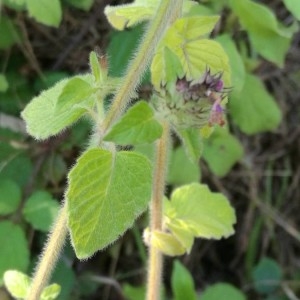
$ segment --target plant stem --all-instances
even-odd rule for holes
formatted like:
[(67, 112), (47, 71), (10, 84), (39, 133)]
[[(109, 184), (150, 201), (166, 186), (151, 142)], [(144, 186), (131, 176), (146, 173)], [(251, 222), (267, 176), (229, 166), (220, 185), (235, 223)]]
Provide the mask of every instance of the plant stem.
[(135, 91), (141, 80), (146, 68), (151, 60), (158, 43), (162, 37), (168, 25), (174, 18), (178, 16), (178, 11), (181, 6), (177, 4), (183, 0), (161, 0), (161, 1), (153, 20), (149, 25), (147, 30), (141, 42), (139, 47), (136, 51), (136, 55), (132, 61), (128, 66), (126, 76), (117, 90), (113, 100), (112, 105), (101, 127), (102, 136), (103, 137), (108, 129), (121, 114), (124, 109), (125, 109), (131, 98), (135, 97)]
[(39, 300), (42, 292), (44, 288), (47, 284), (50, 278), (52, 271), (55, 266), (67, 235), (67, 211), (65, 203), (61, 209), (53, 228), (53, 231), (49, 234), (49, 239), (45, 247), (39, 263), (37, 267), (27, 299), (28, 300)]
[[(168, 159), (169, 130), (169, 125), (165, 122), (163, 125), (163, 135), (158, 141), (156, 145), (156, 156), (155, 167), (153, 176), (152, 199), (150, 206), (150, 236), (153, 231), (157, 230), (162, 231), (163, 209), (163, 202), (165, 182), (166, 170)], [(158, 300), (160, 297), (160, 290), (162, 271), (162, 254), (156, 247), (151, 244), (151, 239), (150, 237), (149, 254), (148, 272), (147, 293), (147, 300)]]

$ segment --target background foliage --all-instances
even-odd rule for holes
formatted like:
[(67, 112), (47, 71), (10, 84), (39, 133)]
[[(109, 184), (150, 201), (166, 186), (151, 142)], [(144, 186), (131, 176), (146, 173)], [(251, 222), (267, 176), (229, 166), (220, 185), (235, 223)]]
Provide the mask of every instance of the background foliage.
[[(299, 0), (266, 0), (262, 1), (238, 0), (211, 0), (202, 2), (192, 14), (208, 15), (221, 14), (221, 19), (211, 36), (225, 49), (230, 60), (232, 88), (227, 108), (228, 128), (219, 128), (204, 142), (202, 159), (199, 166), (192, 165), (175, 139), (168, 174), (168, 185), (174, 187), (198, 180), (209, 185), (211, 189), (226, 194), (237, 211), (236, 234), (227, 240), (215, 242), (201, 239), (197, 241), (190, 253), (177, 260), (166, 259), (165, 288), (163, 295), (170, 298), (210, 300), (223, 298), (228, 299), (298, 299), (300, 294), (299, 273), (299, 217), (300, 213), (298, 180), (300, 173), (298, 164), (299, 154), (299, 80), (300, 42), (299, 25), (300, 13)], [(89, 123), (83, 118), (65, 132), (43, 142), (37, 142), (29, 138), (20, 117), (20, 112), (30, 100), (42, 90), (71, 75), (88, 71), (88, 53), (98, 45), (109, 55), (111, 76), (121, 75), (143, 31), (143, 24), (121, 32), (113, 31), (102, 13), (106, 4), (119, 4), (126, 1), (60, 0), (2, 0), (0, 27), (0, 272), (0, 299), (10, 299), (3, 285), (3, 273), (10, 268), (30, 274), (58, 209), (64, 191), (66, 174), (85, 145), (90, 133)], [(145, 273), (145, 250), (140, 233), (147, 223), (146, 214), (116, 243), (87, 261), (78, 261), (68, 243), (52, 280), (63, 287), (57, 299), (100, 299), (125, 299), (143, 299), (143, 277)], [(146, 75), (139, 92), (141, 99), (148, 99), (150, 94), (149, 75)], [(151, 156), (152, 152), (149, 146), (135, 146), (136, 149)], [(111, 132), (111, 136), (118, 139), (118, 132)], [(74, 117), (74, 112), (69, 111), (69, 118)], [(47, 110), (40, 113), (47, 117)]]

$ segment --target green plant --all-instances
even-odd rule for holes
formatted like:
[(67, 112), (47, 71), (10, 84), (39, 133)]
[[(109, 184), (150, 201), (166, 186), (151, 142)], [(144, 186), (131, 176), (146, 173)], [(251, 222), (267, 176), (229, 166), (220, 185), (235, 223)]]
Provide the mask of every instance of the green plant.
[[(206, 186), (191, 182), (199, 182), (199, 168), (194, 169), (190, 179), (178, 175), (181, 171), (171, 169), (167, 173), (167, 163), (169, 159), (196, 165), (202, 153), (212, 171), (219, 176), (224, 176), (243, 155), (243, 150), (238, 140), (232, 136), (226, 126), (224, 110), (227, 100), (226, 87), (234, 86), (229, 106), (233, 120), (244, 133), (251, 134), (276, 128), (281, 118), (280, 110), (258, 78), (252, 74), (253, 68), (259, 64), (259, 57), (248, 57), (244, 51), (246, 43), (240, 42), (240, 53), (229, 33), (221, 32), (214, 41), (208, 38), (218, 20), (217, 14), (225, 4), (229, 6), (232, 14), (228, 19), (228, 27), (230, 22), (239, 23), (247, 30), (253, 49), (267, 59), (281, 66), (295, 27), (282, 29), (271, 12), (258, 3), (246, 1), (211, 1), (206, 7), (189, 1), (184, 1), (183, 13), (180, 6), (168, 7), (168, 2), (164, 0), (154, 16), (159, 1), (136, 1), (133, 5), (106, 9), (107, 18), (119, 31), (142, 21), (153, 18), (140, 45), (124, 77), (119, 79), (107, 74), (106, 59), (91, 52), (90, 61), (91, 73), (62, 80), (53, 87), (34, 98), (22, 113), (29, 133), (36, 138), (43, 140), (58, 134), (84, 115), (93, 123), (93, 133), (88, 146), (68, 175), (68, 185), (65, 202), (35, 277), (29, 299), (37, 299), (45, 286), (63, 243), (67, 230), (67, 221), (77, 258), (87, 258), (97, 251), (106, 247), (119, 237), (147, 207), (152, 194), (150, 228), (145, 231), (145, 240), (150, 248), (150, 262), (148, 299), (158, 299), (161, 268), (161, 252), (173, 256), (190, 252), (195, 237), (219, 238), (233, 234), (234, 213), (224, 195), (211, 192)], [(132, 98), (137, 98), (135, 91), (146, 68), (150, 62), (151, 79), (155, 92), (149, 102), (141, 100), (128, 107)], [(272, 44), (261, 52), (261, 32), (283, 45), (281, 51), (274, 53)], [(188, 184), (174, 190), (169, 200), (163, 198), (165, 179), (175, 185)], [(156, 148), (153, 161), (149, 161), (140, 147), (144, 144), (149, 145), (155, 142)], [(249, 10), (254, 12), (253, 18), (271, 20), (254, 26), (246, 15)], [(170, 136), (174, 131), (183, 145), (173, 150)], [(122, 151), (122, 146), (133, 145), (133, 151)], [(253, 93), (260, 99), (253, 106)], [(110, 102), (110, 94), (116, 95)]]

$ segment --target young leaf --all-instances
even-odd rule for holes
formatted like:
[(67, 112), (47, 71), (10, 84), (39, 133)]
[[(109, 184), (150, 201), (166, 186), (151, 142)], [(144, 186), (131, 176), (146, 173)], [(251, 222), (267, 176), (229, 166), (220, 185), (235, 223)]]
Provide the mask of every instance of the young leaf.
[(73, 245), (78, 258), (87, 258), (97, 251), (104, 248), (110, 244), (128, 229), (133, 223), (136, 217), (142, 213), (147, 207), (151, 194), (151, 166), (149, 161), (142, 155), (132, 152), (122, 152), (112, 153), (106, 150), (96, 148), (86, 151), (79, 159), (69, 174), (69, 184), (67, 192), (68, 220)]
[(123, 145), (134, 145), (148, 143), (152, 143), (161, 136), (162, 132), (162, 127), (159, 123), (155, 118), (153, 109), (144, 101), (140, 101), (130, 108), (128, 110), (118, 122), (113, 126), (104, 139), (106, 141), (112, 141), (118, 144)]
[(94, 74), (95, 82), (101, 82), (101, 77), (102, 79), (101, 72), (102, 74), (98, 58), (96, 52), (92, 51), (90, 54), (89, 59), (90, 66), (93, 76)]
[(155, 247), (160, 250), (160, 251), (166, 255), (171, 256), (176, 256), (183, 255), (186, 251), (186, 250), (183, 246), (176, 238), (176, 237), (169, 233), (155, 230), (151, 234), (151, 245)]
[(300, 22), (300, 2), (297, 0), (283, 0), (283, 2), (288, 10), (296, 17), (294, 18), (297, 18)]
[(41, 296), (41, 300), (52, 300), (57, 298), (60, 293), (61, 289), (60, 285), (56, 284), (51, 284), (43, 289)]
[(123, 30), (143, 21), (150, 19), (156, 10), (160, 0), (144, 1), (146, 0), (137, 0), (132, 3), (123, 5), (113, 6), (106, 6), (104, 12), (108, 20), (112, 26), (118, 30)]
[(4, 215), (9, 214), (15, 212), (19, 205), (21, 200), (21, 190), (17, 184), (13, 181), (9, 179), (0, 179), (0, 215)]
[(50, 26), (58, 27), (62, 18), (62, 10), (61, 5), (59, 0), (38, 0), (40, 1), (32, 0), (26, 0), (26, 2), (29, 14), (40, 23)]
[(184, 148), (180, 146), (172, 151), (170, 159), (167, 181), (170, 184), (176, 185), (180, 185), (187, 184), (193, 182), (199, 182), (200, 178), (200, 169), (198, 165), (193, 163), (187, 156)]
[(206, 185), (195, 183), (178, 188), (172, 193), (171, 200), (166, 210), (167, 222), (171, 224), (176, 220), (176, 225), (181, 223), (182, 229), (186, 228), (197, 237), (220, 239), (222, 237), (228, 237), (234, 233), (233, 225), (236, 221), (236, 219), (234, 211), (226, 197), (219, 193), (214, 193), (210, 191)]
[(239, 141), (224, 128), (217, 127), (210, 137), (206, 140), (204, 140), (204, 144), (203, 157), (208, 164), (213, 173), (220, 177), (225, 176), (230, 170), (236, 162), (242, 158), (243, 154), (243, 148)]
[(0, 257), (0, 286), (3, 283), (2, 278), (4, 272), (10, 269), (15, 269), (25, 271), (29, 264), (29, 252), (25, 235), (23, 231), (19, 226), (12, 223), (8, 221), (2, 221), (0, 224), (0, 234), (1, 238)]
[(9, 270), (4, 273), (4, 283), (7, 289), (12, 296), (18, 299), (21, 298), (25, 299), (29, 290), (30, 284), (30, 277), (25, 274), (21, 272), (14, 270)]
[(173, 264), (173, 268), (171, 280), (172, 289), (174, 297), (174, 300), (180, 300), (184, 299), (191, 300), (196, 300), (197, 298), (196, 296), (194, 282), (192, 277), (188, 270), (177, 260), (175, 260)]
[(223, 283), (218, 283), (210, 286), (204, 291), (199, 300), (218, 300), (222, 299), (239, 300), (246, 300), (246, 296), (239, 290), (232, 285), (231, 284)]
[(61, 93), (58, 98), (57, 102), (55, 104), (55, 112), (56, 114), (63, 113), (68, 109), (70, 109), (70, 107), (74, 107), (77, 104), (79, 104), (83, 102), (87, 99), (92, 95), (94, 91), (93, 90), (92, 85), (85, 80), (79, 77), (75, 77), (70, 79), (69, 80), (63, 88)]
[(26, 221), (30, 223), (35, 229), (47, 232), (50, 228), (58, 213), (60, 207), (57, 201), (52, 198), (51, 194), (45, 191), (36, 191), (30, 196), (26, 202), (23, 210), (23, 214)]
[(227, 56), (225, 52), (217, 42), (203, 38), (213, 29), (219, 17), (211, 16), (196, 16), (179, 19), (170, 27), (158, 48), (151, 65), (151, 80), (157, 90), (159, 90), (162, 82), (163, 84), (166, 80), (166, 73), (170, 77), (170, 70), (174, 67), (169, 63), (175, 60), (173, 59), (166, 59), (165, 56), (169, 57), (169, 54), (163, 51), (165, 47), (169, 48), (176, 56), (180, 64), (184, 74), (188, 80), (192, 80), (196, 78), (200, 78), (208, 66), (212, 73), (222, 72), (225, 85), (229, 86), (231, 85), (230, 74), (230, 69)]
[(263, 5), (249, 0), (230, 0), (232, 11), (238, 16), (240, 21), (244, 28), (248, 31), (250, 39), (257, 52), (267, 59), (281, 67), (283, 66), (286, 53), (290, 45), (292, 35), (295, 29), (284, 28), (277, 20), (275, 16), (270, 9)]
[(244, 88), (239, 94), (233, 93), (228, 104), (233, 120), (240, 128), (244, 133), (251, 134), (276, 129), (280, 122), (282, 117), (280, 109), (274, 100), (272, 96), (268, 93), (260, 79), (247, 73)]
[[(69, 88), (65, 92), (64, 89), (68, 84), (70, 82), (74, 82), (75, 78), (86, 81), (88, 83), (92, 83), (92, 75), (88, 74), (62, 80), (51, 88), (43, 92), (32, 100), (25, 108), (21, 114), (26, 123), (28, 133), (38, 139), (45, 139), (60, 132), (65, 128), (79, 119), (86, 111), (85, 109), (75, 105), (73, 101), (68, 102), (64, 102), (65, 96), (72, 94), (72, 91), (68, 92)], [(85, 105), (92, 107), (93, 105), (93, 99), (81, 99)], [(56, 104), (59, 100), (62, 104)], [(80, 99), (75, 99), (77, 103)], [(62, 93), (62, 98), (59, 97)]]
[(181, 130), (177, 130), (177, 132), (182, 142), (183, 146), (188, 158), (189, 158), (191, 162), (197, 165), (201, 155), (203, 146), (200, 136), (199, 130), (191, 128), (192, 129)]

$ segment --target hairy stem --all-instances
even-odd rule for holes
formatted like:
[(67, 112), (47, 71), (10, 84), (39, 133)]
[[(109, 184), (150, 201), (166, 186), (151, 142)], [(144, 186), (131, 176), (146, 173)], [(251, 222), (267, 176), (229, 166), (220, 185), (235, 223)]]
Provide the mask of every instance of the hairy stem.
[(27, 300), (39, 300), (42, 292), (44, 288), (47, 284), (58, 259), (60, 253), (65, 241), (67, 233), (67, 226), (66, 205), (64, 205), (61, 210), (54, 225), (53, 230), (50, 234), (49, 239), (45, 247), (43, 252), (42, 257), (38, 265), (35, 273)]
[(160, 40), (169, 24), (177, 17), (180, 5), (176, 4), (183, 1), (181, 0), (162, 0), (158, 8), (153, 20), (149, 25), (144, 37), (141, 42), (139, 47), (136, 51), (136, 55), (132, 61), (128, 66), (126, 76), (117, 90), (113, 100), (111, 108), (101, 127), (102, 136), (104, 135), (108, 129), (120, 115), (130, 100), (134, 95), (135, 90), (139, 84), (146, 69), (153, 56), (155, 48)]
[[(150, 233), (156, 230), (162, 231), (163, 207), (163, 201), (165, 182), (166, 171), (168, 156), (169, 130), (169, 126), (166, 122), (163, 125), (163, 135), (159, 140), (156, 145), (156, 157), (154, 173), (153, 180), (152, 195), (152, 199), (150, 207)], [(162, 254), (156, 247), (151, 244), (151, 240), (150, 238), (149, 252), (148, 275), (147, 290), (147, 300), (158, 300), (160, 297), (160, 290), (162, 271)]]

